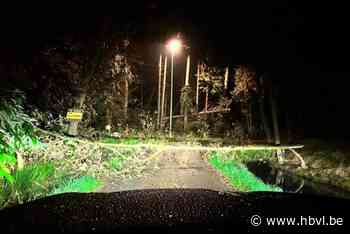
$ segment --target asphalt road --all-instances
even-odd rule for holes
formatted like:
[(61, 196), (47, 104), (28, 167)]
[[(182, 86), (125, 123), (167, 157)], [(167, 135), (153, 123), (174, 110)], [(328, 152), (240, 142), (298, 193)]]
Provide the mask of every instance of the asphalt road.
[[(109, 233), (231, 233), (250, 232), (283, 233), (287, 231), (293, 233), (348, 233), (349, 224), (345, 221), (349, 219), (350, 200), (308, 195), (285, 193), (262, 192), (252, 193), (225, 193), (202, 189), (153, 189), (145, 190), (127, 191), (111, 193), (69, 193), (51, 196), (40, 199), (0, 211), (0, 217), (1, 233)], [(276, 217), (295, 218), (299, 222), (302, 215), (304, 221), (317, 218), (326, 220), (328, 224), (318, 225), (268, 225), (266, 218)], [(339, 225), (328, 225), (331, 217), (338, 220), (342, 219)]]
[(233, 189), (225, 180), (222, 176), (208, 165), (206, 161), (203, 161), (202, 154), (199, 150), (179, 149), (169, 149), (158, 155), (145, 171), (142, 177), (124, 180), (122, 181), (110, 179), (105, 184), (98, 192), (112, 192), (132, 190), (151, 189), (185, 188), (192, 188), (209, 189), (219, 191), (233, 191)]

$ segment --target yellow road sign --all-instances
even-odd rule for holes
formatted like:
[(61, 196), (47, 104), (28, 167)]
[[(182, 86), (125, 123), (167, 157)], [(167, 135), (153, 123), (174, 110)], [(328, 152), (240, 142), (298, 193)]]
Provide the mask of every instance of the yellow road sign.
[(67, 112), (66, 118), (69, 120), (81, 120), (82, 118), (83, 113), (81, 112), (74, 112), (70, 111), (72, 112)]

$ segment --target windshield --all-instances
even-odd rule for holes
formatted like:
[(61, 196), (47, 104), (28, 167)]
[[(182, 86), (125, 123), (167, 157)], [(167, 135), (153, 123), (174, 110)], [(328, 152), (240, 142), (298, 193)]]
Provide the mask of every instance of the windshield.
[[(336, 52), (347, 48), (343, 40), (336, 41), (329, 36), (331, 29), (314, 19), (323, 17), (307, 15), (307, 6), (292, 6), (281, 4), (260, 4), (255, 7), (239, 5), (229, 11), (225, 6), (206, 7), (201, 10), (194, 6), (176, 7), (154, 1), (148, 4), (140, 4), (137, 15), (99, 17), (95, 16), (69, 17), (49, 16), (45, 19), (27, 18), (12, 22), (6, 29), (3, 57), (0, 69), (0, 210), (49, 196), (72, 192), (89, 193), (109, 193), (123, 191), (151, 189), (207, 189), (222, 192), (287, 192), (350, 199), (350, 167), (348, 142), (347, 87), (343, 78), (349, 75), (348, 69), (335, 59)], [(223, 12), (216, 17), (210, 15)], [(318, 40), (322, 48), (315, 45)], [(46, 28), (43, 21), (51, 26)]]

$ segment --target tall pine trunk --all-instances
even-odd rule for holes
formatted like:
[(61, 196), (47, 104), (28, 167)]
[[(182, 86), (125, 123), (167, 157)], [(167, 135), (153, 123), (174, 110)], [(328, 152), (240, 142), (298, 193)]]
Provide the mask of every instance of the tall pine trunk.
[(269, 96), (271, 108), (272, 119), (274, 134), (274, 144), (276, 145), (280, 145), (280, 136), (279, 131), (278, 116), (277, 107), (273, 91), (272, 84), (271, 80), (268, 81), (269, 87)]
[(286, 128), (287, 132), (287, 140), (288, 144), (291, 144), (293, 141), (292, 126), (291, 120), (289, 114), (287, 110), (285, 113)]
[(265, 97), (263, 76), (260, 76), (258, 79), (257, 84), (258, 100), (259, 108), (260, 118), (262, 122), (263, 127), (266, 139), (266, 140), (269, 144), (273, 143), (272, 135), (271, 132), (266, 115), (265, 108)]
[(124, 102), (124, 118), (126, 122), (128, 118), (128, 103), (129, 89), (129, 85), (127, 77), (124, 78), (125, 86)]
[(208, 110), (208, 99), (209, 93), (208, 89), (210, 88), (207, 88), (205, 92), (205, 112), (209, 111)]
[[(73, 109), (76, 110), (81, 110), (85, 101), (86, 97), (86, 89), (78, 89), (76, 92), (76, 96)], [(68, 135), (75, 136), (79, 135), (78, 134), (78, 126), (80, 121), (73, 120), (75, 121), (70, 121), (69, 127), (68, 130)]]

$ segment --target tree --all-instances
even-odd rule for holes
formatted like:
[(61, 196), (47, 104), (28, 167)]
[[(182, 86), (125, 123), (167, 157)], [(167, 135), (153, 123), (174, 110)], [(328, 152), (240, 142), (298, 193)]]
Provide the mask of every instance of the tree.
[(183, 113), (185, 117), (184, 122), (184, 129), (185, 131), (187, 126), (186, 120), (187, 122), (187, 111), (190, 110), (193, 112), (194, 105), (193, 100), (193, 96), (192, 91), (190, 87), (191, 86), (184, 86), (181, 90), (180, 103), (181, 101), (181, 113)]
[(240, 101), (242, 112), (246, 119), (246, 123), (247, 127), (249, 133), (252, 133), (253, 129), (253, 122), (252, 105), (253, 93), (254, 95), (257, 91), (256, 72), (252, 66), (243, 65), (239, 65), (235, 72), (235, 86), (232, 94), (236, 100)]
[(90, 124), (95, 117), (96, 113), (95, 109), (99, 102), (106, 106), (106, 123), (110, 124), (114, 112), (120, 110), (124, 111), (124, 119), (126, 119), (128, 104), (128, 97), (129, 83), (135, 79), (134, 65), (129, 62), (128, 57), (128, 47), (130, 43), (125, 36), (118, 33), (114, 33), (109, 27), (108, 21), (103, 21), (101, 29), (97, 30), (95, 37), (90, 34), (80, 33), (67, 34), (55, 43), (46, 46), (36, 58), (38, 67), (46, 67), (39, 72), (40, 78), (35, 78), (38, 84), (38, 89), (43, 90), (46, 100), (46, 106), (54, 112), (64, 115), (68, 108), (81, 109), (85, 111), (84, 117), (86, 125)]
[(224, 74), (222, 70), (218, 68), (214, 67), (211, 67), (204, 63), (202, 63), (200, 68), (199, 71), (199, 89), (203, 91), (205, 94), (205, 106), (204, 110), (208, 112), (209, 106), (209, 95), (222, 97), (223, 95), (224, 81)]
[(259, 110), (260, 116), (265, 134), (267, 142), (270, 143), (272, 143), (272, 137), (271, 130), (269, 126), (265, 110), (265, 97), (264, 74), (260, 76), (256, 76), (257, 80), (257, 89), (259, 106)]
[(271, 108), (272, 121), (274, 134), (274, 140), (275, 145), (280, 145), (280, 140), (279, 127), (278, 120), (277, 107), (275, 99), (275, 92), (274, 92), (271, 78), (267, 78), (266, 81), (268, 88), (269, 97)]

